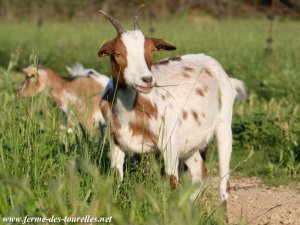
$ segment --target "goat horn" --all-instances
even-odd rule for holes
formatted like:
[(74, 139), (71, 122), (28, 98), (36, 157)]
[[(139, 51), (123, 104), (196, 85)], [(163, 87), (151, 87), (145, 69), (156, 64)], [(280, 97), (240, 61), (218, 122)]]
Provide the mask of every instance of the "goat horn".
[(133, 17), (134, 27), (135, 30), (140, 30), (139, 25), (138, 18), (140, 11), (145, 5), (143, 4), (139, 6), (135, 9)]
[(125, 31), (122, 26), (120, 22), (111, 16), (109, 15), (105, 12), (101, 10), (98, 11), (105, 16), (112, 24), (115, 28), (118, 34), (122, 33), (126, 32)]

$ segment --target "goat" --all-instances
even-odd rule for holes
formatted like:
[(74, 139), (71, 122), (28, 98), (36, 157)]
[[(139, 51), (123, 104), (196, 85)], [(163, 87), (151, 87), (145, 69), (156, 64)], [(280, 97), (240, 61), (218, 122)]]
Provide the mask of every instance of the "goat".
[(173, 57), (152, 64), (152, 52), (162, 50), (176, 50), (175, 46), (161, 39), (151, 38), (144, 35), (139, 28), (137, 17), (140, 7), (134, 13), (134, 31), (129, 31), (124, 29), (119, 21), (101, 10), (100, 11), (112, 24), (117, 32), (117, 36), (112, 40), (105, 42), (98, 52), (98, 57), (110, 56), (112, 72), (112, 77), (103, 94), (100, 105), (101, 111), (108, 126), (113, 136), (113, 147), (111, 151), (111, 167), (119, 172), (120, 180), (124, 179), (123, 168), (125, 152), (145, 153), (158, 149), (163, 155), (166, 175), (169, 179), (172, 188), (176, 188), (178, 184), (178, 171), (179, 159), (184, 161), (191, 176), (192, 183), (202, 183), (206, 175), (206, 169), (204, 159), (201, 155), (214, 135), (217, 139), (220, 169), (220, 202), (226, 206), (228, 197), (230, 162), (232, 147), (232, 134), (231, 125), (233, 105), (237, 92), (244, 93), (245, 89), (243, 82), (235, 79), (230, 79), (220, 64), (213, 58), (204, 54), (192, 54)]
[(66, 67), (67, 71), (73, 76), (76, 77), (80, 76), (79, 77), (83, 76), (87, 77), (91, 77), (99, 82), (99, 83), (104, 85), (108, 83), (108, 79), (107, 76), (99, 73), (95, 70), (90, 68), (84, 68), (81, 64), (77, 62), (77, 63), (72, 66), (68, 67), (68, 66)]
[(101, 95), (110, 78), (100, 74), (93, 74), (71, 77), (72, 78), (60, 77), (53, 70), (40, 66), (31, 65), (23, 69), (23, 72), (27, 75), (23, 83), (19, 89), (20, 96), (24, 98), (35, 96), (45, 90), (49, 89), (51, 98), (55, 101), (62, 111), (66, 113), (69, 124), (74, 126), (78, 121), (90, 134), (93, 134), (95, 129), (106, 123), (99, 108), (100, 100), (99, 94)]

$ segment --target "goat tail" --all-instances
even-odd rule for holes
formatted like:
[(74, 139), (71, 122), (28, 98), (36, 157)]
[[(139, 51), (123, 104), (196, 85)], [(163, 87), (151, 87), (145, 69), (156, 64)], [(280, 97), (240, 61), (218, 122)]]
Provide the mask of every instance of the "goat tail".
[(83, 66), (81, 65), (83, 64), (81, 64), (77, 62), (78, 63), (73, 64), (75, 65), (70, 66), (66, 66), (66, 68), (70, 75), (75, 76), (73, 77), (80, 76), (85, 76), (84, 71), (85, 73), (85, 70)]
[(89, 68), (84, 68), (83, 65), (77, 62), (77, 63), (71, 66), (70, 67), (66, 66), (67, 71), (74, 77), (89, 77), (93, 79), (104, 86), (105, 87), (109, 81), (109, 78), (106, 76), (97, 72), (96, 70)]
[(247, 96), (247, 91), (245, 83), (242, 81), (234, 78), (230, 78), (230, 81), (233, 87), (237, 94), (236, 95), (236, 99), (239, 101), (245, 100)]

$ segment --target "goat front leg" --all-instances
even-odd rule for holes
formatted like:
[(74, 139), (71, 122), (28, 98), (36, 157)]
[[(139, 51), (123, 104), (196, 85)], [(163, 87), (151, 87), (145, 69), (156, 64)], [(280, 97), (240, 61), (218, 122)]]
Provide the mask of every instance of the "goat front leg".
[(79, 124), (76, 117), (75, 116), (73, 112), (69, 111), (70, 112), (63, 112), (64, 122), (65, 124), (60, 126), (60, 130), (65, 131), (67, 132), (65, 133), (74, 133), (74, 130), (76, 133), (76, 128), (77, 128)]
[(124, 174), (123, 169), (124, 162), (125, 156), (125, 154), (121, 149), (117, 143), (113, 143), (113, 145), (110, 150), (111, 152), (111, 167), (112, 171), (117, 170), (119, 175), (120, 181), (123, 181)]
[(172, 189), (176, 189), (178, 186), (178, 179), (179, 181), (178, 174), (179, 158), (177, 149), (174, 144), (170, 143), (169, 143), (166, 148), (165, 150), (164, 148), (163, 154), (165, 169), (166, 176), (169, 178), (170, 184)]

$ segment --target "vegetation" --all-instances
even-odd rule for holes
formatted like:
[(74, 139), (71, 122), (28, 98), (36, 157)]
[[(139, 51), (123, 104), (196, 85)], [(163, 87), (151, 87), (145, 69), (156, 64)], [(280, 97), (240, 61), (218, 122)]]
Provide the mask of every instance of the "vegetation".
[[(109, 59), (97, 59), (97, 50), (104, 41), (115, 36), (114, 30), (107, 21), (99, 19), (99, 22), (72, 22), (48, 23), (40, 27), (30, 23), (18, 23), (0, 24), (0, 106), (0, 215), (5, 216), (83, 216), (88, 215), (99, 216), (113, 216), (113, 224), (222, 224), (221, 219), (218, 214), (217, 190), (213, 189), (210, 180), (218, 175), (217, 154), (214, 142), (209, 147), (208, 163), (209, 179), (197, 203), (191, 205), (187, 196), (196, 188), (190, 185), (186, 173), (182, 172), (180, 190), (171, 191), (167, 181), (161, 174), (163, 160), (158, 155), (127, 156), (125, 166), (125, 179), (123, 183), (117, 183), (113, 173), (109, 170), (108, 145), (103, 138), (100, 142), (83, 136), (80, 131), (74, 134), (67, 134), (59, 129), (59, 125), (63, 123), (63, 118), (58, 108), (43, 96), (30, 99), (20, 99), (17, 94), (17, 89), (24, 77), (21, 73), (21, 68), (33, 62), (32, 55), (37, 56), (42, 64), (50, 67), (62, 75), (66, 75), (65, 67), (78, 61), (87, 67), (95, 68), (105, 74), (110, 74)], [(299, 188), (300, 174), (300, 114), (299, 110), (300, 94), (299, 72), (300, 44), (298, 23), (293, 21), (275, 22), (273, 53), (265, 52), (268, 21), (252, 19), (216, 20), (210, 17), (190, 16), (183, 16), (179, 18), (156, 23), (154, 36), (163, 38), (175, 44), (179, 48), (174, 52), (155, 53), (156, 60), (173, 55), (203, 52), (218, 59), (231, 76), (244, 80), (248, 86), (249, 98), (244, 102), (235, 104), (235, 112), (233, 122), (234, 141), (232, 163), (232, 176), (257, 176), (271, 184), (285, 184)], [(144, 32), (148, 33), (148, 27), (141, 21)], [(132, 27), (131, 22), (126, 22), (127, 27)]]
[(160, 18), (184, 12), (194, 11), (198, 13), (207, 13), (216, 17), (233, 16), (245, 17), (254, 15), (264, 17), (268, 14), (282, 15), (300, 19), (300, 2), (297, 0), (214, 0), (206, 1), (208, 0), (125, 0), (50, 0), (0, 0), (0, 17), (8, 21), (18, 21), (26, 19), (35, 20), (38, 24), (42, 24), (44, 20), (48, 20), (59, 19), (68, 20), (76, 18), (87, 18), (98, 17), (98, 9), (103, 9), (108, 12), (121, 16), (125, 16), (132, 12), (132, 8), (140, 4), (146, 4), (147, 8), (144, 13), (150, 17)]

